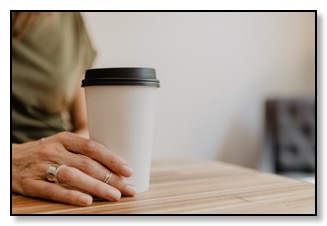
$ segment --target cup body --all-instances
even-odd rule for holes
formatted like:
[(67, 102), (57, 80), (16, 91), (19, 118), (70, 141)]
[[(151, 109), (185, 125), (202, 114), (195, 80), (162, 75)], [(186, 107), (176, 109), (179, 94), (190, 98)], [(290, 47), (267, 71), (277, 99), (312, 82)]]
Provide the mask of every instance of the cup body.
[(136, 187), (136, 192), (139, 193), (149, 190), (151, 162), (153, 138), (155, 115), (155, 108), (157, 87), (159, 87), (159, 80), (157, 86), (152, 84), (148, 80), (143, 78), (134, 84), (123, 79), (122, 82), (116, 82), (122, 80), (113, 75), (114, 82), (110, 81), (105, 84), (101, 84), (103, 77), (98, 81), (92, 81), (91, 85), (83, 85), (85, 89), (85, 95), (88, 119), (89, 134), (91, 139), (102, 144), (122, 158), (128, 163), (133, 170), (133, 175), (125, 180), (129, 183)]

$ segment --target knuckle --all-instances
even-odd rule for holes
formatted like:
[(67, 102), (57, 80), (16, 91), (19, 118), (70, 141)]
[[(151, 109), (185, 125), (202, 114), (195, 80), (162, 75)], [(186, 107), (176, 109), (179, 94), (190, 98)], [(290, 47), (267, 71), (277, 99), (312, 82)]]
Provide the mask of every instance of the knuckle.
[(59, 135), (65, 137), (69, 135), (70, 133), (66, 131), (62, 131), (64, 132), (60, 132)]
[(100, 191), (102, 191), (101, 187), (102, 189), (102, 184), (97, 182), (93, 184), (92, 189), (92, 193), (95, 194), (101, 194), (102, 192)]
[(98, 150), (98, 143), (94, 142), (96, 141), (90, 140), (85, 140), (85, 142), (83, 146), (84, 148), (84, 152), (87, 156), (91, 154), (92, 153), (93, 153)]
[(39, 150), (38, 155), (43, 159), (48, 159), (50, 155), (51, 156), (53, 152), (51, 149), (53, 148), (51, 148), (47, 145), (42, 145)]
[(92, 173), (94, 171), (94, 167), (93, 165), (90, 161), (90, 160), (84, 157), (82, 159), (81, 157), (80, 164), (79, 162), (81, 168), (80, 169), (84, 172), (88, 174)]
[(116, 158), (112, 156), (110, 160), (110, 164), (113, 166), (115, 166), (119, 164), (119, 162)]
[(61, 132), (55, 135), (58, 140), (61, 141), (65, 139), (66, 137), (70, 135), (70, 133), (66, 131), (62, 131), (64, 132)]
[(41, 193), (42, 193), (42, 196), (47, 198), (50, 199), (54, 199), (56, 196), (54, 193), (52, 189), (43, 189)]
[(58, 172), (57, 177), (59, 181), (60, 182), (68, 184), (68, 185), (71, 184), (75, 177), (75, 173), (71, 170), (67, 169), (67, 167), (64, 167)]
[(119, 177), (121, 176), (115, 175), (114, 174), (110, 184), (115, 187), (118, 188), (124, 187), (122, 186), (123, 184), (123, 182), (121, 178)]

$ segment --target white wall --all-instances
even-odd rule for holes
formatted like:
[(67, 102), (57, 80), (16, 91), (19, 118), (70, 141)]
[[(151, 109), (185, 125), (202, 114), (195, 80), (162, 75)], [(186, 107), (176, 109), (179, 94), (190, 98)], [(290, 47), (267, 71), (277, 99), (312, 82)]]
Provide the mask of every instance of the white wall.
[(214, 13), (178, 12), (114, 12), (98, 13), (83, 13), (93, 43), (99, 54), (93, 67), (125, 67), (140, 66), (156, 68), (161, 87), (158, 91), (155, 137), (153, 159), (178, 158), (195, 158), (221, 160), (254, 167), (259, 156), (263, 137), (263, 104), (267, 97), (283, 97), (314, 94), (314, 13), (274, 13), (218, 12)]

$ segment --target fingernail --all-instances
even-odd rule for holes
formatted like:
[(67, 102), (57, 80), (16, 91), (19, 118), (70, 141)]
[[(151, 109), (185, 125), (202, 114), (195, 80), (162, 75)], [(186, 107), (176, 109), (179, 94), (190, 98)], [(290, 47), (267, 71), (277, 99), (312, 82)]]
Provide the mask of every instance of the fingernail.
[(87, 206), (91, 205), (92, 202), (92, 200), (93, 202), (92, 197), (85, 195), (83, 195), (79, 197), (79, 204), (82, 206)]
[(131, 176), (133, 174), (133, 170), (128, 166), (125, 165), (124, 167), (123, 165), (122, 172), (124, 175), (125, 176)]
[(109, 195), (110, 199), (112, 199), (114, 201), (118, 201), (121, 197), (121, 193), (117, 190), (109, 189)]
[(131, 185), (127, 185), (125, 188), (125, 190), (124, 190), (126, 194), (130, 196), (134, 196), (136, 193), (136, 188), (135, 187)]

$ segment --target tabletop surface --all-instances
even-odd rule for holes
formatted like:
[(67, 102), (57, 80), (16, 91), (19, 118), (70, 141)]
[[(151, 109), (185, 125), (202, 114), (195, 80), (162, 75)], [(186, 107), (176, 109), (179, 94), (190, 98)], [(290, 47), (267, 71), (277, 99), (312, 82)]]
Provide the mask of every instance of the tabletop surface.
[(117, 202), (112, 202), (101, 200), (95, 200), (91, 206), (87, 207), (81, 207), (63, 204), (44, 200), (25, 197), (15, 194), (12, 195), (12, 215), (27, 214), (141, 214), (253, 214), (315, 214), (315, 185), (309, 183), (272, 174), (262, 173), (255, 170), (221, 162), (213, 161), (174, 160), (172, 161), (157, 161), (152, 163), (151, 180), (150, 189), (146, 192), (138, 194), (134, 197), (123, 197)]

